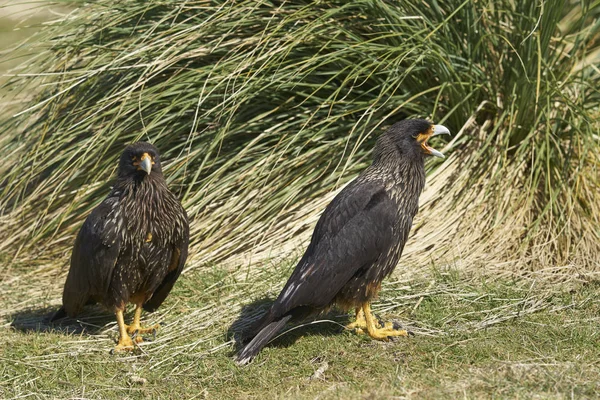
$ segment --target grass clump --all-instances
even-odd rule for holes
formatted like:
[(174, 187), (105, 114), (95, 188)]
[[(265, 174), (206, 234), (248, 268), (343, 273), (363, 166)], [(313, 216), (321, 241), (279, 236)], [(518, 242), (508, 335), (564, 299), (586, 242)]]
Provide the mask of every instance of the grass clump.
[(599, 10), (590, 3), (556, 0), (544, 2), (482, 1), (407, 2), (367, 1), (236, 2), (172, 1), (151, 2), (127, 0), (89, 2), (44, 29), (35, 42), (36, 53), (3, 87), (11, 101), (21, 101), (18, 112), (3, 116), (0, 131), (4, 160), (0, 168), (1, 249), (27, 261), (34, 254), (63, 255), (85, 215), (105, 195), (123, 145), (139, 139), (152, 141), (164, 154), (167, 177), (193, 218), (191, 266), (250, 256), (256, 261), (293, 248), (282, 244), (302, 240), (334, 192), (368, 163), (375, 136), (397, 119), (419, 116), (447, 125), (455, 135), (446, 147), (448, 160), (433, 167), (417, 226), (416, 241), (407, 250), (407, 261), (419, 266), (425, 262), (423, 249), (432, 247), (435, 260), (459, 260), (472, 267), (500, 260), (522, 267), (524, 260), (537, 272), (565, 279), (573, 269), (551, 271), (546, 268), (561, 264), (596, 271), (599, 237), (598, 202), (598, 92)]

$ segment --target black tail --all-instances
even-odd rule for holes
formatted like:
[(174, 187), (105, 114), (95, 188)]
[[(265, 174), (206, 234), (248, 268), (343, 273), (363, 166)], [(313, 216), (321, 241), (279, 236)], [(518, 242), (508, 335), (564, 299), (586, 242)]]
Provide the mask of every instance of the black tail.
[(239, 352), (236, 357), (236, 363), (239, 365), (244, 365), (248, 363), (256, 356), (275, 334), (277, 334), (292, 317), (290, 314), (282, 318), (267, 325)]
[(50, 319), (50, 322), (54, 322), (59, 319), (61, 319), (67, 317), (67, 314), (65, 309), (64, 306), (60, 306), (62, 307), (54, 313)]

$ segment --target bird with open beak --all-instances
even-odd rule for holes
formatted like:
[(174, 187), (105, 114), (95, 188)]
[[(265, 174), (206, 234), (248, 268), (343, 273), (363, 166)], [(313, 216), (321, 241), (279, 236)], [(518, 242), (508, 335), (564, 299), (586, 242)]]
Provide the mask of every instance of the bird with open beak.
[(381, 327), (371, 312), (370, 303), (380, 290), (382, 280), (392, 272), (398, 263), (411, 228), (413, 219), (417, 212), (419, 196), (425, 184), (425, 172), (424, 163), (427, 156), (444, 157), (442, 153), (429, 146), (428, 141), (431, 137), (450, 133), (447, 128), (422, 119), (411, 119), (396, 123), (389, 130), (379, 137), (375, 145), (372, 164), (342, 190), (325, 209), (316, 225), (309, 246), (279, 295), (268, 311), (244, 336), (243, 340), (246, 344), (237, 355), (237, 363), (242, 364), (249, 362), (289, 321), (297, 321), (336, 306), (344, 310), (355, 309), (357, 320), (347, 327), (357, 332), (364, 333), (377, 340), (386, 340), (390, 337), (408, 335), (406, 330), (396, 329), (390, 322)]
[[(142, 341), (141, 334), (155, 332), (158, 326), (142, 327), (140, 323), (142, 308), (151, 312), (159, 307), (168, 295), (183, 269), (188, 253), (189, 227), (187, 215), (179, 201), (169, 189), (163, 175), (158, 149), (146, 142), (139, 142), (126, 147), (120, 158), (117, 179), (110, 193), (89, 215), (78, 233), (72, 253), (70, 268), (63, 292), (63, 305), (51, 319), (56, 320), (67, 315), (71, 317), (78, 315), (86, 304), (100, 303), (116, 314), (119, 330), (119, 339), (115, 351), (134, 349), (134, 343), (130, 335), (134, 334), (136, 344)], [(127, 303), (133, 303), (136, 307), (132, 325), (126, 325), (123, 316)]]

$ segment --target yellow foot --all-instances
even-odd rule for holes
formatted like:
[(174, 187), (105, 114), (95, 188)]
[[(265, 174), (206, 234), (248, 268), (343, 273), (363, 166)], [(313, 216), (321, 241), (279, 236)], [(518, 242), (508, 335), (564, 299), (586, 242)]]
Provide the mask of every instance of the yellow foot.
[(364, 320), (360, 321), (357, 321), (350, 323), (345, 326), (346, 329), (350, 330), (354, 330), (359, 331), (367, 328), (366, 324)]
[[(381, 329), (379, 323), (373, 315), (371, 311), (369, 303), (365, 303), (362, 308), (362, 314), (365, 320), (365, 327), (360, 330), (362, 331), (366, 330), (371, 338), (377, 340), (388, 341), (390, 337), (403, 336), (409, 336), (409, 332), (405, 330), (401, 329), (394, 329), (393, 323), (389, 322), (385, 323)], [(357, 322), (358, 320), (358, 309), (357, 311)]]
[[(373, 338), (379, 340), (387, 340), (387, 336), (409, 336), (410, 332), (403, 330), (395, 329), (393, 323), (389, 322), (385, 323), (383, 328), (375, 328), (374, 332), (380, 332), (378, 333), (370, 334), (368, 331), (368, 327), (364, 321), (357, 321), (347, 325), (346, 328), (354, 330), (356, 334), (369, 334)], [(392, 332), (383, 338), (379, 336), (385, 335), (386, 332)]]
[(138, 335), (152, 333), (154, 335), (161, 325), (157, 324), (149, 327), (143, 327), (139, 324), (135, 324), (127, 325), (126, 326), (126, 330), (128, 334), (133, 334), (137, 333)]
[(362, 308), (357, 308), (356, 311), (356, 318), (355, 322), (349, 323), (351, 324), (346, 325), (346, 329), (353, 330), (354, 330), (358, 333), (363, 333), (364, 331), (363, 330), (367, 328), (367, 325)]
[(114, 348), (114, 352), (122, 352), (133, 351), (135, 347), (134, 344), (133, 340), (127, 335), (123, 336), (120, 336), (119, 339), (117, 346)]
[(390, 337), (403, 336), (408, 337), (409, 335), (408, 331), (404, 330), (398, 330), (393, 328), (393, 324), (389, 323), (386, 323), (384, 328), (377, 328), (367, 331), (370, 337), (377, 340), (388, 341)]

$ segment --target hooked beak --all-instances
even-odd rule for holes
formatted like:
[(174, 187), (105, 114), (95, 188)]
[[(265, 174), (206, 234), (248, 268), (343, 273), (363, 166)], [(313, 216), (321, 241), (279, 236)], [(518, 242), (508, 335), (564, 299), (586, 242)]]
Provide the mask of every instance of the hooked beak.
[(432, 137), (445, 134), (450, 134), (450, 132), (445, 126), (441, 125), (433, 125), (428, 134), (422, 134), (418, 136), (418, 139), (424, 152), (433, 156), (441, 158), (445, 158), (445, 156), (440, 152), (434, 149), (427, 144), (427, 140)]
[(151, 156), (147, 153), (143, 153), (140, 160), (138, 167), (138, 169), (143, 170), (149, 175), (151, 171), (153, 162), (152, 161)]

